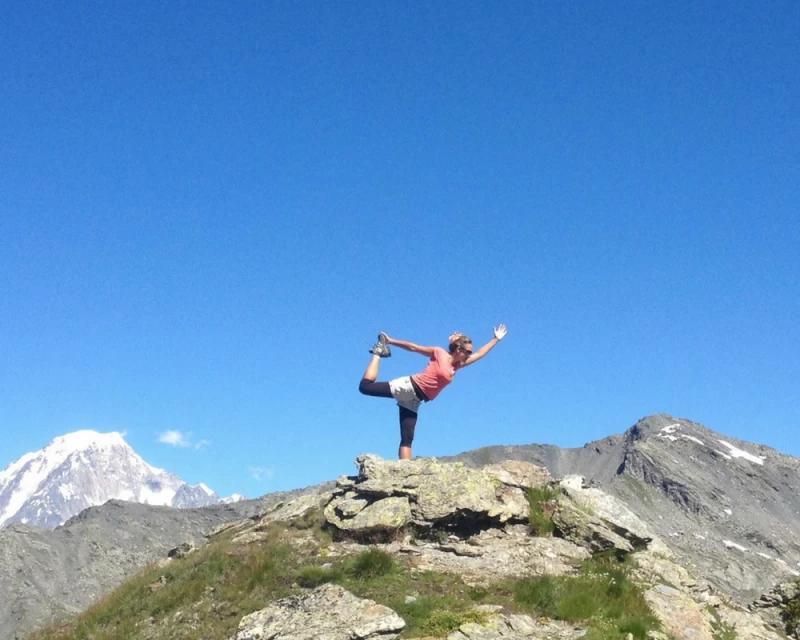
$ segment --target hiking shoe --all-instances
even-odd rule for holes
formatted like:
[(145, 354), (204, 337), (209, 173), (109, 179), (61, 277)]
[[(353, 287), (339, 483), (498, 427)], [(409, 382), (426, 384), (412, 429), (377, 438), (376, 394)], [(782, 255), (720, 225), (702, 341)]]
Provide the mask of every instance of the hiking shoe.
[(376, 355), (382, 358), (391, 357), (391, 350), (389, 346), (386, 342), (386, 338), (385, 334), (381, 333), (378, 337), (378, 341), (370, 351), (371, 354)]

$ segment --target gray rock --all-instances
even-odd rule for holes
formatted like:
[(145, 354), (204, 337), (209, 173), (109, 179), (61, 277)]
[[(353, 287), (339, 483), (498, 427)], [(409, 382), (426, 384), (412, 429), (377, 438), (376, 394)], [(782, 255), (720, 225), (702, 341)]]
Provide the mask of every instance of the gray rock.
[(646, 547), (657, 536), (652, 529), (617, 498), (596, 488), (583, 487), (581, 482), (575, 482), (576, 476), (569, 476), (561, 481), (560, 485), (575, 503), (579, 505), (583, 510), (596, 516), (606, 523), (614, 532), (626, 538), (634, 548), (641, 549)]
[(191, 553), (196, 550), (197, 546), (194, 542), (184, 542), (168, 552), (167, 556), (170, 558), (177, 559), (185, 557)]
[(456, 631), (447, 636), (447, 640), (573, 640), (583, 637), (586, 633), (585, 629), (577, 628), (561, 622), (536, 620), (529, 616), (515, 614), (506, 616), (497, 614), (490, 616), (486, 623), (465, 623)]
[(394, 611), (370, 600), (358, 598), (338, 585), (323, 585), (304, 595), (291, 597), (276, 601), (265, 608), (246, 616), (241, 620), (238, 630), (231, 640), (267, 640), (271, 639), (300, 640), (392, 640), (404, 629), (405, 623)]
[(521, 489), (504, 485), (489, 474), (471, 469), (461, 464), (442, 464), (433, 458), (408, 461), (386, 461), (377, 456), (366, 454), (357, 458), (358, 473), (357, 480), (332, 499), (325, 509), (326, 519), (339, 529), (349, 531), (365, 531), (400, 528), (409, 522), (434, 523), (444, 521), (505, 522), (513, 520), (522, 521), (527, 517), (528, 506)]
[(600, 519), (583, 511), (571, 503), (562, 501), (557, 504), (552, 517), (558, 535), (580, 546), (586, 546), (594, 552), (601, 552), (613, 549), (626, 553), (631, 553), (635, 549), (628, 540), (613, 531)]
[(671, 587), (659, 584), (645, 591), (645, 599), (657, 617), (669, 632), (678, 640), (714, 640), (714, 632), (709, 619), (701, 607), (689, 595)]
[(400, 529), (413, 519), (408, 497), (402, 496), (394, 497), (390, 496), (374, 502), (356, 511), (350, 508), (354, 501), (354, 499), (332, 500), (325, 509), (325, 516), (329, 522), (341, 530), (369, 532)]
[(528, 488), (540, 488), (548, 485), (552, 480), (550, 473), (546, 468), (527, 462), (515, 460), (506, 460), (499, 463), (486, 466), (482, 470), (506, 485), (523, 489)]

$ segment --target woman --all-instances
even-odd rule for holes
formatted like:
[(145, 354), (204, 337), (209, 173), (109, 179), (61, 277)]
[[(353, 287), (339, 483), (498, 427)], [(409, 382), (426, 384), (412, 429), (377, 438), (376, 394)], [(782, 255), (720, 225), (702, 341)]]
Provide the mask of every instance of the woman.
[[(422, 402), (432, 401), (453, 379), (457, 371), (476, 362), (485, 356), (507, 333), (506, 326), (502, 324), (493, 330), (495, 337), (474, 353), (471, 338), (458, 332), (449, 337), (449, 351), (439, 347), (421, 346), (389, 337), (386, 333), (381, 333), (376, 344), (370, 351), (372, 357), (359, 386), (359, 391), (363, 394), (371, 396), (393, 398), (397, 401), (399, 408), (401, 439), (399, 450), (399, 459), (410, 459), (412, 454), (412, 445), (419, 407)], [(420, 373), (395, 379), (388, 382), (377, 382), (380, 359), (391, 356), (390, 344), (420, 354), (430, 358), (428, 366)]]

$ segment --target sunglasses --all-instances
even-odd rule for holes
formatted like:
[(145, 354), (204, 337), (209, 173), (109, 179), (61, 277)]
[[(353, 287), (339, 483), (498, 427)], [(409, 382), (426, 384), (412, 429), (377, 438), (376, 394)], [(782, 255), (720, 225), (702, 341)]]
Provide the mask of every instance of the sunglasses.
[(472, 355), (473, 351), (472, 349), (466, 349), (462, 347), (458, 347), (458, 350), (466, 355)]

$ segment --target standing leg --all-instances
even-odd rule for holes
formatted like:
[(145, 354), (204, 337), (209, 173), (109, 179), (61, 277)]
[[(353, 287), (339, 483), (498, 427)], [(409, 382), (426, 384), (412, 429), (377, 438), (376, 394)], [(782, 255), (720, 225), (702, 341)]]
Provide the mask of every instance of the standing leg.
[(399, 450), (399, 459), (411, 460), (412, 455), (412, 446), (418, 414), (404, 407), (399, 407), (401, 439)]

